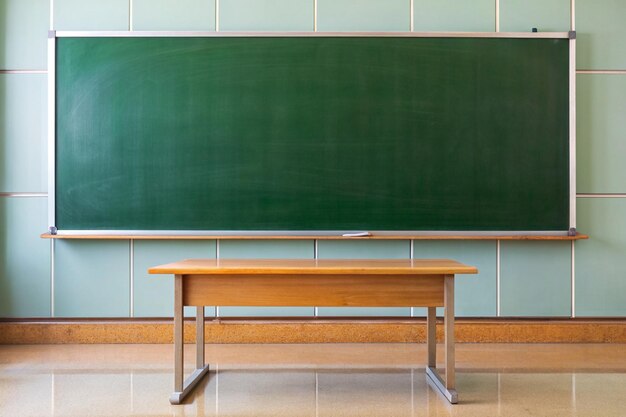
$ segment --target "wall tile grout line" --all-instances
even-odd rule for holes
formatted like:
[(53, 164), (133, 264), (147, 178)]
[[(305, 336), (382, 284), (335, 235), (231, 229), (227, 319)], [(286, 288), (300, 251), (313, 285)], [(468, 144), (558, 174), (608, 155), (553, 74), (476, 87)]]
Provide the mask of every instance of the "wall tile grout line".
[(55, 297), (55, 239), (50, 239), (50, 314), (51, 318), (55, 318), (55, 301), (54, 303)]
[[(215, 254), (216, 260), (219, 260), (220, 258), (220, 239), (216, 239), (216, 250)], [(215, 318), (219, 319), (220, 315), (220, 313), (219, 306), (215, 306)], [(219, 0), (215, 0), (217, 1)]]
[(576, 284), (575, 275), (575, 241), (572, 240), (571, 243), (571, 317), (574, 318), (576, 317), (576, 309), (575, 288), (575, 282)]
[[(409, 259), (413, 260), (414, 258), (414, 239), (410, 239), (409, 252)], [(410, 316), (413, 317), (415, 316), (415, 307), (410, 307)]]
[(220, 19), (219, 21), (220, 7), (220, 0), (215, 0), (215, 31), (218, 32), (220, 31), (220, 25), (219, 27)]
[(500, 32), (500, 0), (495, 0), (495, 32)]
[(1, 71), (0, 69), (0, 74), (46, 74), (48, 73), (47, 69), (14, 69), (10, 70), (6, 69), (2, 69)]
[(599, 74), (618, 75), (626, 75), (626, 70), (620, 69), (618, 70), (577, 70), (576, 73), (579, 74)]
[(0, 192), (0, 197), (22, 198), (43, 197), (48, 197), (48, 193), (38, 192)]
[(54, 0), (50, 0), (49, 3), (49, 30), (54, 30)]
[(128, 8), (129, 14), (128, 23), (129, 31), (133, 31), (133, 0), (127, 0), (129, 1)]
[(626, 193), (603, 193), (605, 194), (599, 193), (580, 193), (576, 195), (579, 198), (626, 198)]
[(134, 239), (129, 239), (129, 299), (129, 315), (132, 319), (134, 316)]
[[(316, 261), (318, 258), (318, 239), (314, 239), (313, 244), (314, 242), (313, 252), (313, 256)], [(319, 308), (318, 306), (314, 306), (313, 309), (313, 317), (318, 317), (319, 315)]]
[(496, 239), (496, 316), (499, 317), (501, 316), (501, 245), (500, 247), (501, 241)]

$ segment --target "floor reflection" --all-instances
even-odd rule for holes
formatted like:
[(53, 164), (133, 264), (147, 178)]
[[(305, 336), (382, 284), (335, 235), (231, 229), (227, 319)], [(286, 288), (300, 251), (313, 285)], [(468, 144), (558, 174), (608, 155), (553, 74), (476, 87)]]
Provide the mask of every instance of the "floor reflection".
[[(509, 346), (502, 346), (500, 357), (492, 361), (502, 368), (496, 372), (488, 367), (480, 368), (486, 359), (466, 360), (480, 351), (472, 346), (457, 374), (460, 405), (451, 406), (429, 383), (422, 365), (396, 362), (382, 366), (376, 363), (376, 355), (384, 353), (384, 346), (372, 346), (369, 368), (364, 360), (346, 361), (351, 348), (356, 357), (366, 357), (370, 345), (337, 346), (337, 357), (318, 360), (301, 354), (294, 358), (295, 345), (273, 346), (275, 357), (254, 362), (254, 356), (246, 357), (249, 347), (230, 346), (222, 356), (213, 352), (208, 359), (218, 363), (182, 406), (171, 406), (168, 401), (172, 386), (171, 347), (110, 345), (105, 347), (57, 346), (24, 347), (22, 351), (16, 347), (0, 347), (0, 416), (270, 416), (274, 417), (405, 416), (625, 416), (619, 399), (626, 398), (625, 346), (607, 347), (604, 356), (598, 356), (600, 364), (594, 364), (584, 351), (573, 346), (566, 361), (556, 359), (568, 350), (561, 346), (555, 348), (555, 355), (547, 354), (551, 346), (542, 346), (543, 358), (522, 368)], [(584, 366), (571, 368), (578, 354)], [(387, 354), (393, 354), (396, 347), (390, 345)], [(235, 360), (239, 351), (242, 361)], [(540, 361), (551, 361), (550, 367)], [(282, 349), (283, 362), (278, 361)]]

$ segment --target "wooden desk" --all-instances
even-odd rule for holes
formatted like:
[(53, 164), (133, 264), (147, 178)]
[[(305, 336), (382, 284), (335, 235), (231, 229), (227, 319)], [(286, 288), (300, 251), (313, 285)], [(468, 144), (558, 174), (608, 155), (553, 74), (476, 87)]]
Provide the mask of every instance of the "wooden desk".
[[(204, 306), (278, 306), (407, 307), (419, 306), (428, 307), (427, 320), (428, 365), (426, 371), (436, 386), (452, 404), (457, 403), (458, 399), (455, 388), (454, 339), (454, 274), (476, 274), (478, 269), (450, 260), (440, 259), (430, 260), (195, 260), (191, 259), (154, 267), (147, 270), (151, 274), (175, 274), (174, 333), (175, 359), (174, 392), (169, 399), (172, 404), (179, 404), (193, 389), (209, 369), (204, 360)], [(196, 368), (189, 378), (183, 381), (183, 306), (197, 306)], [(436, 369), (436, 309), (440, 306), (444, 307), (445, 332), (445, 377), (441, 377)]]

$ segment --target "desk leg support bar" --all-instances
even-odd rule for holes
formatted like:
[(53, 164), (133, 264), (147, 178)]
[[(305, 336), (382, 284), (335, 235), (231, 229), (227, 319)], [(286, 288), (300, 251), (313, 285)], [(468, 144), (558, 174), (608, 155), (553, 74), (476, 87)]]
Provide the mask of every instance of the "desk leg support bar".
[(445, 379), (441, 378), (436, 368), (436, 312), (435, 307), (428, 307), (427, 325), (428, 365), (426, 369), (426, 373), (440, 392), (447, 398), (450, 403), (455, 404), (458, 402), (458, 395), (455, 386), (455, 350), (454, 327), (454, 275), (446, 275), (444, 279), (444, 316), (445, 348)]
[(170, 403), (175, 405), (181, 403), (184, 399), (194, 388), (209, 370), (209, 365), (205, 365), (204, 358), (204, 307), (197, 307), (196, 324), (196, 368), (188, 378), (183, 381), (184, 373), (184, 327), (183, 288), (183, 279), (182, 275), (175, 275), (175, 282), (174, 331), (174, 351), (175, 361), (174, 384), (174, 391), (170, 397)]

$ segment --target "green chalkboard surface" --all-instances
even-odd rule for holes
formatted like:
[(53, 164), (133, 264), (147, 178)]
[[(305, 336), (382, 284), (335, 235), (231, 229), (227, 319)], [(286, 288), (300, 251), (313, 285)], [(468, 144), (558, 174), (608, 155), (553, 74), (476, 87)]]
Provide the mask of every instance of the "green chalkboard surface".
[(62, 37), (56, 39), (56, 121), (55, 226), (60, 230), (323, 231), (327, 230), (412, 231), (566, 231), (569, 226), (569, 192), (568, 39), (351, 37)]

